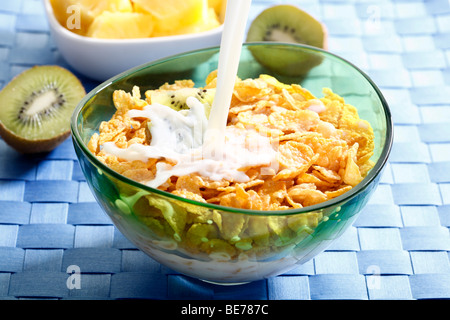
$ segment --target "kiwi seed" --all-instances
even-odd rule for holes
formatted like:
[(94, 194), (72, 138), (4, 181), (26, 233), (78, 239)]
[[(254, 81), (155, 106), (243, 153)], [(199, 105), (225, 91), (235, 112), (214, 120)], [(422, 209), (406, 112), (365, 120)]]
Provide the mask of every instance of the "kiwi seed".
[(200, 102), (204, 104), (205, 108), (205, 113), (208, 117), (214, 99), (215, 93), (215, 89), (189, 88), (182, 88), (184, 89), (172, 90), (155, 90), (151, 91), (150, 97), (151, 103), (157, 103), (168, 106), (177, 111), (189, 108), (186, 103), (186, 99), (191, 96), (196, 97)]
[(70, 134), (70, 118), (75, 107), (86, 94), (85, 90), (80, 82), (70, 71), (58, 66), (36, 66), (26, 70), (17, 76), (0, 91), (0, 134), (4, 141), (21, 153), (33, 153), (50, 151), (66, 139)]
[[(59, 108), (63, 106), (66, 101), (64, 95), (65, 94), (60, 93), (55, 83), (49, 83), (40, 90), (38, 92), (34, 91), (31, 93), (27, 100), (25, 100), (19, 112), (18, 116), (18, 120), (26, 124), (30, 125), (34, 123), (38, 123), (42, 121), (43, 117), (50, 116)], [(35, 99), (45, 94), (50, 94), (54, 100), (39, 111), (35, 113), (31, 113), (27, 112), (36, 100)]]
[[(264, 10), (254, 19), (249, 28), (246, 41), (249, 42), (277, 42), (303, 44), (327, 50), (327, 30), (325, 26), (308, 13), (293, 5), (275, 5)], [(251, 51), (256, 60), (269, 69), (281, 75), (292, 76), (304, 75), (313, 67), (320, 63), (322, 59), (308, 55), (299, 56), (298, 53), (291, 54), (287, 51), (282, 49), (278, 50), (276, 57), (272, 56), (268, 56), (264, 47), (253, 47)]]

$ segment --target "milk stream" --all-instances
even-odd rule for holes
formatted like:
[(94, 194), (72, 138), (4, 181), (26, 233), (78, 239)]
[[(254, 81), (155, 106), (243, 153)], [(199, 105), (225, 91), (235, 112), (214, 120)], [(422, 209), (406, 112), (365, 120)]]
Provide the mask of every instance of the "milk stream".
[(152, 158), (167, 160), (158, 162), (156, 166), (156, 175), (154, 179), (146, 183), (150, 186), (156, 188), (162, 185), (172, 176), (183, 176), (196, 173), (215, 181), (223, 179), (236, 182), (245, 182), (250, 179), (245, 173), (245, 169), (249, 167), (260, 166), (273, 169), (265, 172), (274, 172), (277, 163), (276, 158), (276, 152), (269, 139), (254, 131), (234, 128), (226, 126), (228, 114), (238, 69), (243, 38), (251, 4), (251, 0), (228, 0), (220, 49), (216, 93), (210, 114), (210, 120), (206, 118), (203, 104), (193, 97), (187, 98), (188, 110), (178, 112), (164, 105), (154, 104), (147, 106), (142, 110), (130, 110), (128, 116), (132, 118), (141, 117), (150, 119), (149, 129), (152, 136), (150, 145), (134, 144), (125, 149), (118, 148), (113, 142), (103, 143), (103, 151), (122, 159), (130, 161), (139, 160), (145, 162)]
[(227, 4), (223, 31), (220, 45), (219, 60), (217, 74), (217, 88), (211, 111), (207, 130), (204, 137), (205, 147), (211, 150), (219, 155), (223, 148), (227, 119), (239, 65), (243, 39), (248, 18), (248, 14), (251, 6), (251, 0), (228, 0)]

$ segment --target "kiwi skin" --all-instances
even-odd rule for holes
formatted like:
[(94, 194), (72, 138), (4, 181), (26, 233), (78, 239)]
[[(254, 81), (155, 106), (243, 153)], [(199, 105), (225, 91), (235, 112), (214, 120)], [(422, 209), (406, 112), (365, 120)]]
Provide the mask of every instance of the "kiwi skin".
[(23, 154), (27, 154), (40, 153), (51, 151), (59, 145), (64, 141), (70, 136), (70, 130), (50, 139), (40, 140), (28, 140), (16, 135), (10, 131), (0, 122), (0, 135), (6, 143), (17, 151)]
[[(27, 139), (18, 135), (13, 132), (0, 120), (0, 137), (11, 147), (20, 153), (25, 154), (30, 154), (48, 152), (54, 149), (69, 137), (71, 133), (70, 126), (68, 126), (66, 130), (58, 135), (49, 138), (41, 139)], [(79, 90), (80, 99), (81, 101), (81, 96), (86, 94), (85, 90), (81, 82), (68, 70), (62, 67), (54, 65), (55, 66), (34, 66), (18, 75), (13, 78), (1, 91), (5, 90), (8, 86), (13, 86), (13, 90), (17, 89), (16, 86), (20, 86), (19, 78), (24, 76), (29, 71), (34, 71), (38, 69), (51, 68), (55, 70), (59, 70), (71, 76), (71, 80), (76, 83)], [(0, 101), (0, 107), (3, 102), (4, 101)]]

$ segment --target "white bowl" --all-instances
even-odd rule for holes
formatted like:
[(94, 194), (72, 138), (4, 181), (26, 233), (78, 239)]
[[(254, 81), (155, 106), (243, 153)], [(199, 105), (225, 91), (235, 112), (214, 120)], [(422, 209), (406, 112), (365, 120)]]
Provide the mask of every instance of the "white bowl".
[(165, 57), (184, 52), (219, 45), (223, 29), (223, 25), (214, 29), (200, 33), (171, 36), (140, 39), (98, 39), (78, 35), (64, 28), (57, 20), (54, 14), (49, 0), (44, 0), (46, 13), (48, 18), (51, 33), (56, 44), (60, 52), (69, 65), (82, 74), (95, 80), (104, 81), (116, 75), (133, 67)]

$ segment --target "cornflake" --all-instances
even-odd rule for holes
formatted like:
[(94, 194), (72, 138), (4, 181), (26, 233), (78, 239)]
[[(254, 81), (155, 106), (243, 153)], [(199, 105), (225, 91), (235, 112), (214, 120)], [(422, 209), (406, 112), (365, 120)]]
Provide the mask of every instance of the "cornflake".
[[(356, 107), (345, 103), (344, 99), (327, 88), (323, 88), (324, 98), (317, 98), (302, 86), (285, 84), (268, 75), (262, 75), (256, 79), (237, 79), (228, 121), (229, 126), (255, 130), (261, 134), (270, 137), (276, 145), (278, 168), (269, 175), (267, 167), (263, 174), (262, 167), (246, 168), (251, 171), (250, 180), (244, 184), (231, 181), (213, 181), (196, 173), (182, 177), (172, 177), (160, 188), (176, 195), (196, 201), (213, 203), (245, 209), (270, 210), (284, 208), (297, 208), (319, 203), (333, 198), (346, 192), (359, 183), (374, 165), (370, 158), (373, 154), (374, 142), (373, 130), (368, 122), (359, 118)], [(144, 183), (154, 178), (156, 164), (167, 159), (151, 159), (146, 163), (139, 161), (130, 162), (104, 153), (101, 146), (106, 142), (114, 142), (119, 148), (125, 148), (135, 143), (150, 145), (151, 137), (147, 127), (148, 119), (138, 118), (130, 119), (127, 115), (128, 110), (141, 109), (148, 103), (142, 98), (138, 87), (134, 87), (131, 94), (119, 89), (113, 93), (113, 101), (117, 111), (109, 121), (101, 123), (99, 133), (95, 133), (89, 142), (88, 147), (100, 160), (115, 170), (131, 179)], [(166, 83), (160, 88), (173, 90), (194, 87), (193, 80), (178, 80), (172, 84)], [(210, 73), (207, 79), (208, 88), (215, 88), (217, 72)], [(150, 91), (146, 91), (145, 96), (150, 97)], [(310, 106), (320, 106), (318, 110)]]
[[(214, 254), (225, 260), (243, 252), (265, 254), (269, 246), (276, 247), (288, 244), (288, 239), (306, 237), (322, 218), (320, 211), (298, 216), (272, 216), (234, 215), (196, 205), (195, 202), (220, 205), (233, 208), (266, 211), (275, 211), (312, 206), (343, 195), (359, 183), (373, 167), (374, 134), (369, 122), (359, 118), (357, 109), (327, 87), (323, 89), (324, 97), (318, 98), (297, 84), (287, 85), (268, 75), (262, 75), (255, 79), (236, 79), (227, 125), (236, 129), (253, 130), (270, 139), (277, 154), (275, 165), (241, 168), (250, 179), (245, 182), (223, 180), (216, 181), (196, 173), (185, 176), (172, 176), (158, 188), (177, 196), (194, 201), (176, 201), (176, 204), (151, 195), (146, 195), (134, 204), (133, 209), (138, 217), (157, 235), (169, 234), (177, 241), (185, 236), (187, 251)], [(101, 123), (98, 133), (93, 134), (87, 146), (98, 159), (117, 172), (131, 179), (144, 183), (153, 179), (158, 165), (176, 165), (167, 158), (149, 159), (146, 163), (139, 160), (128, 161), (106, 153), (101, 148), (105, 142), (114, 142), (118, 148), (126, 148), (134, 144), (150, 145), (151, 141), (148, 118), (129, 118), (127, 112), (134, 109), (142, 110), (150, 102), (151, 90), (145, 93), (146, 98), (142, 98), (138, 87), (134, 87), (131, 94), (119, 89), (113, 93), (113, 100), (116, 111), (111, 119)], [(171, 84), (165, 83), (160, 89), (174, 90), (194, 87), (193, 80), (179, 80)], [(217, 70), (207, 76), (205, 88), (216, 88)]]

